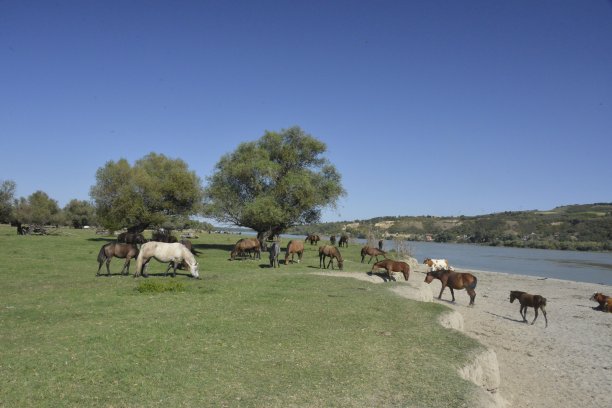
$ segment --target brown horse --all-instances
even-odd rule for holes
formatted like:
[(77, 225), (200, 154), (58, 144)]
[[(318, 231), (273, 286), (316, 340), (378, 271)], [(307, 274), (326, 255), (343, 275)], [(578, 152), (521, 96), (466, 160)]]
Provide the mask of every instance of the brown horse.
[(320, 240), (320, 239), (319, 235), (314, 234), (310, 234), (306, 237), (305, 242), (308, 241), (309, 241), (311, 245), (313, 245), (317, 244)]
[(367, 255), (371, 256), (370, 257), (368, 264), (370, 263), (373, 257), (375, 257), (377, 262), (379, 261), (378, 256), (382, 256), (382, 257), (386, 258), (386, 252), (374, 247), (372, 247), (365, 245), (361, 250), (361, 263), (364, 263), (364, 260)]
[(410, 272), (410, 267), (406, 262), (389, 260), (390, 259), (386, 259), (375, 263), (372, 268), (371, 272), (373, 272), (377, 269), (381, 268), (385, 269), (390, 280), (392, 279), (395, 280), (393, 276), (392, 277), (392, 272), (401, 272), (403, 275), (406, 281), (408, 281)]
[(601, 310), (605, 312), (612, 312), (612, 297), (610, 297), (598, 292), (599, 293), (594, 293), (590, 300), (597, 302), (599, 306), (593, 309), (597, 310)]
[(520, 303), (520, 308), (519, 312), (522, 317), (524, 322), (527, 323), (528, 322), (526, 318), (527, 310), (528, 307), (533, 307), (535, 311), (535, 317), (531, 324), (533, 325), (538, 317), (538, 309), (541, 309), (544, 316), (546, 322), (544, 327), (547, 327), (547, 317), (545, 308), (546, 304), (546, 298), (539, 295), (532, 295), (525, 292), (519, 291), (510, 291), (510, 303), (513, 303), (514, 299), (518, 299)]
[(332, 245), (336, 245), (336, 237), (335, 235), (331, 235), (330, 238), (330, 244)]
[[(338, 248), (330, 245), (326, 245), (319, 248), (320, 268), (328, 269), (331, 264), (331, 269), (334, 269), (333, 264), (334, 257), (337, 261), (338, 267), (341, 271), (343, 268), (343, 259)], [(325, 266), (325, 260), (326, 256), (330, 258), (329, 263)]]
[(429, 284), (435, 279), (439, 279), (442, 283), (442, 287), (438, 297), (440, 299), (445, 288), (448, 286), (450, 289), (452, 297), (452, 301), (455, 302), (454, 289), (460, 290), (465, 288), (470, 296), (470, 306), (474, 305), (474, 300), (476, 296), (475, 290), (477, 283), (477, 278), (470, 273), (462, 273), (449, 270), (439, 270), (428, 272), (424, 281)]
[(139, 252), (138, 247), (134, 244), (111, 242), (102, 246), (99, 252), (98, 257), (99, 267), (96, 276), (100, 276), (100, 270), (104, 262), (106, 262), (107, 275), (110, 276), (110, 272), (109, 265), (113, 257), (116, 257), (122, 259), (126, 259), (123, 267), (120, 273), (123, 274), (127, 268), (126, 274), (129, 274), (129, 267), (131, 259), (136, 258)]
[(304, 250), (304, 243), (300, 240), (291, 240), (288, 244), (286, 249), (285, 262), (284, 260), (285, 265), (289, 265), (288, 264), (289, 255), (291, 255), (291, 262), (294, 263), (294, 255), (297, 254), (298, 258), (297, 264), (301, 261)]
[(261, 245), (260, 241), (256, 238), (243, 238), (238, 241), (235, 245), (234, 251), (233, 249), (230, 254), (230, 259), (233, 260), (239, 255), (243, 255), (247, 252), (255, 251), (255, 257), (259, 259), (261, 258)]
[(340, 247), (348, 247), (348, 244), (349, 238), (346, 234), (342, 234), (339, 240), (338, 245)]
[(117, 236), (117, 242), (119, 243), (136, 244), (143, 244), (147, 242), (147, 241), (141, 233), (137, 233), (123, 232)]

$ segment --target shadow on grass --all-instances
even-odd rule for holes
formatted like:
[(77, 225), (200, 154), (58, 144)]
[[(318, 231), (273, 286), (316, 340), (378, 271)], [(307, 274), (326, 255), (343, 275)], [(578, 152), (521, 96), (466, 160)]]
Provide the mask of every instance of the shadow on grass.
[(98, 237), (94, 238), (87, 238), (88, 241), (99, 242), (114, 242), (115, 240), (115, 238), (109, 238)]

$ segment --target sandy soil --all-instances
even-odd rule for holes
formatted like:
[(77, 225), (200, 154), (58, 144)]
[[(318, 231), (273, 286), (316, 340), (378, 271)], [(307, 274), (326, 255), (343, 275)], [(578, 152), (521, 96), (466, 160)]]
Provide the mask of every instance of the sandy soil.
[[(445, 289), (441, 301), (437, 299), (441, 286), (437, 280), (428, 285), (424, 283), (424, 269), (419, 267), (411, 273), (410, 282), (404, 282), (398, 275), (397, 283), (388, 283), (396, 293), (414, 299), (424, 301), (433, 293), (433, 301), (444, 304), (463, 315), (463, 331), (494, 351), (497, 356), (500, 381), (496, 396), (498, 405), (521, 408), (534, 407), (545, 408), (598, 406), (612, 408), (612, 314), (593, 310), (596, 303), (588, 299), (596, 292), (612, 295), (611, 286), (480, 271), (469, 271), (478, 277), (477, 295), (474, 308), (468, 306), (469, 298), (465, 290), (455, 291), (456, 302), (452, 304), (449, 290)], [(534, 325), (523, 323), (519, 310), (519, 302), (509, 303), (509, 290), (520, 290), (534, 294), (539, 294), (547, 298), (548, 328), (541, 312)], [(384, 282), (380, 276), (357, 272), (337, 272), (333, 275), (352, 277), (377, 283)], [(533, 308), (529, 308), (527, 316), (530, 324), (534, 316)]]

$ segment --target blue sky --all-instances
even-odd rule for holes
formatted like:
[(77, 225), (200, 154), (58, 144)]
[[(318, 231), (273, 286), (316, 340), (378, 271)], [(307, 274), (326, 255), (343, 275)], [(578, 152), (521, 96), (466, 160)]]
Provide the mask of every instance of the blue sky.
[(328, 145), (327, 158), (339, 169), (348, 194), (335, 209), (324, 212), (323, 221), (364, 219), (383, 215), (473, 215), (510, 210), (549, 209), (559, 205), (612, 201), (612, 2), (602, 0), (340, 1), (0, 1), (0, 180), (15, 180), (19, 197), (43, 190), (63, 206), (72, 198), (87, 199), (98, 168), (108, 161), (127, 158), (131, 163), (152, 151), (183, 160), (205, 181), (221, 156), (234, 150), (240, 142), (256, 140), (267, 130), (279, 130), (296, 125)]

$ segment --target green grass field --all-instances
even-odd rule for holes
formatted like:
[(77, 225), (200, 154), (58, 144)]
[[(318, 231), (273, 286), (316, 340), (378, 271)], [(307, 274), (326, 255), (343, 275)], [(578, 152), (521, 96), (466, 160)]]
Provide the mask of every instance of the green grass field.
[[(319, 270), (315, 247), (308, 246), (302, 263), (270, 269), (266, 255), (260, 260), (228, 261), (229, 251), (239, 235), (204, 235), (192, 241), (201, 253), (199, 257), (201, 280), (189, 278), (185, 272), (175, 278), (160, 276), (166, 266), (152, 260), (148, 279), (117, 275), (123, 261), (115, 258), (111, 264), (112, 277), (96, 276), (98, 250), (110, 237), (96, 236), (93, 231), (61, 229), (48, 236), (17, 236), (14, 228), (0, 225), (0, 406), (59, 407), (63, 406), (146, 407), (162, 406), (259, 407), (469, 407), (474, 385), (459, 378), (457, 371), (480, 346), (472, 339), (437, 325), (436, 318), (446, 307), (432, 303), (418, 303), (395, 296), (386, 288), (403, 283), (372, 284), (352, 279), (312, 275)], [(369, 266), (360, 264), (359, 247), (343, 249), (346, 271), (367, 271)]]

